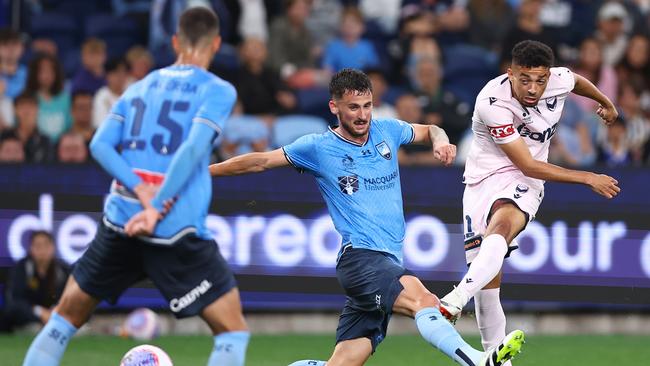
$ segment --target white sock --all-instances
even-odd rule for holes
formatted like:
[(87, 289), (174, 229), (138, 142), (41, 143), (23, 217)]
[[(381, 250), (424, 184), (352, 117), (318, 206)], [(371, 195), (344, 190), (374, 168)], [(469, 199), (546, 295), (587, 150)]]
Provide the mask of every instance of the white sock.
[(478, 255), (472, 262), (466, 274), (454, 291), (459, 291), (469, 299), (474, 296), (493, 279), (499, 272), (502, 266), (504, 258), (508, 249), (507, 243), (504, 237), (498, 234), (492, 234), (483, 239)]
[(482, 343), (484, 350), (496, 345), (505, 337), (506, 318), (501, 305), (499, 296), (500, 292), (500, 288), (485, 289), (478, 292), (474, 298), (475, 304), (476, 318), (481, 336)]

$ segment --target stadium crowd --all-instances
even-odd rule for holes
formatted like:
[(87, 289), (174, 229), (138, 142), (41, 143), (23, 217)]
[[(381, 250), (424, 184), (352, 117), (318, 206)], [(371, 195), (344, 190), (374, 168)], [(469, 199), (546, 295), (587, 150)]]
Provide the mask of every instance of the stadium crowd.
[[(188, 6), (203, 5), (212, 7), (221, 18), (223, 45), (210, 70), (235, 84), (239, 100), (225, 129), (214, 159), (282, 146), (307, 133), (324, 131), (334, 119), (327, 108), (329, 76), (345, 67), (364, 69), (371, 77), (374, 91), (374, 118), (396, 117), (409, 122), (440, 125), (459, 148), (457, 163), (462, 165), (471, 139), (470, 129), (474, 98), (486, 82), (508, 69), (511, 46), (524, 39), (543, 41), (555, 50), (557, 65), (565, 65), (590, 80), (618, 105), (621, 117), (611, 128), (604, 128), (595, 112), (597, 107), (590, 100), (571, 94), (552, 142), (550, 161), (561, 165), (579, 167), (601, 164), (612, 166), (650, 166), (650, 0), (603, 1), (599, 0), (166, 0), (116, 0), (100, 2), (80, 0), (35, 0), (23, 3), (19, 21), (0, 31), (0, 163), (84, 163), (90, 160), (87, 145), (116, 100), (130, 84), (142, 79), (150, 70), (174, 62), (169, 37), (179, 14)], [(409, 146), (399, 152), (402, 165), (430, 165), (436, 163), (425, 147)]]

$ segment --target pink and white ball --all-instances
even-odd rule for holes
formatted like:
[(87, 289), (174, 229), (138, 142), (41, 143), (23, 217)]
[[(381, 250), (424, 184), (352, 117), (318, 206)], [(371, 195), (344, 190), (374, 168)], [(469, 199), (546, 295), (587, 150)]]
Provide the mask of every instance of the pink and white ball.
[(124, 356), (121, 361), (120, 366), (174, 366), (169, 356), (161, 349), (152, 345), (140, 345), (129, 350)]
[(147, 308), (138, 308), (130, 313), (122, 326), (121, 335), (135, 339), (135, 340), (146, 341), (156, 338), (160, 332), (160, 324), (158, 314)]

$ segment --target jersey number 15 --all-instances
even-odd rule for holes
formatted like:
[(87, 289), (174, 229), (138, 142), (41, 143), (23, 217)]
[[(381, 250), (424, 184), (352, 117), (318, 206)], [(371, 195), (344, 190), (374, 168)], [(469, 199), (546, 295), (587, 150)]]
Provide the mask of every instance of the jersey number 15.
[[(153, 135), (150, 142), (155, 152), (165, 155), (172, 154), (178, 149), (182, 141), (183, 131), (182, 126), (170, 116), (171, 112), (184, 112), (188, 111), (190, 107), (190, 103), (186, 101), (178, 101), (164, 100), (162, 104), (160, 112), (157, 119), (157, 124), (166, 129), (169, 133), (169, 141), (165, 143), (165, 136), (161, 133), (157, 133)], [(131, 135), (133, 139), (125, 142), (125, 148), (145, 149), (146, 140), (136, 138), (140, 136), (146, 105), (142, 98), (134, 98), (131, 102), (131, 106), (135, 109), (135, 113), (131, 130)]]

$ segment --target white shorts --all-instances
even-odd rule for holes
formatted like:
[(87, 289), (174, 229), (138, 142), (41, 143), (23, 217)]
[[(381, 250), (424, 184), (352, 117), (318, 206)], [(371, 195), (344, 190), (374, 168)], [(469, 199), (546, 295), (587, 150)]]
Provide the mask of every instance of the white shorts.
[[(479, 252), (481, 243), (488, 224), (490, 211), (495, 201), (502, 199), (510, 201), (526, 214), (529, 223), (534, 219), (544, 195), (543, 181), (525, 176), (518, 169), (493, 175), (476, 184), (467, 184), (463, 196), (463, 218), (465, 251), (467, 263), (470, 264)], [(518, 245), (514, 239), (509, 245), (509, 249), (506, 258), (514, 250), (518, 249)]]

